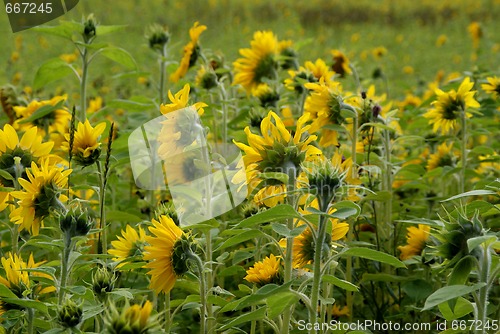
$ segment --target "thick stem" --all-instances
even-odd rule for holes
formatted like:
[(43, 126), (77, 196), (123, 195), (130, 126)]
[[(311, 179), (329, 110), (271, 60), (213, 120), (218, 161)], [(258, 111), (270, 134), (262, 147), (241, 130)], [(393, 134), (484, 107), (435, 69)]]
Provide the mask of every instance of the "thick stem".
[(98, 161), (96, 162), (100, 183), (100, 195), (99, 199), (100, 209), (100, 221), (102, 248), (102, 254), (107, 254), (107, 230), (105, 214), (105, 179), (106, 175), (103, 175), (103, 171), (101, 167), (101, 163)]
[[(213, 268), (212, 263), (213, 251), (212, 244), (211, 231), (208, 229), (206, 232), (206, 257), (208, 268), (206, 275), (207, 275), (207, 290), (211, 289), (214, 284), (214, 279), (212, 269)], [(210, 334), (215, 325), (213, 315), (213, 309), (212, 304), (207, 301), (206, 307), (207, 309), (207, 318), (208, 316), (207, 326), (208, 331)]]
[(491, 262), (491, 258), (490, 249), (488, 245), (482, 245), (482, 261), (480, 265), (480, 276), (481, 282), (487, 283), (484, 287), (479, 290), (479, 298), (477, 308), (477, 317), (478, 323), (483, 324), (483, 326), (479, 326), (475, 333), (485, 334), (486, 333), (484, 324), (486, 324), (487, 318), (488, 292), (489, 294), (489, 281)]
[(164, 319), (164, 325), (165, 333), (169, 333), (170, 332), (171, 322), (170, 307), (171, 309), (170, 302), (170, 292), (166, 293), (165, 293), (164, 299), (165, 297), (164, 309), (165, 307)]
[(62, 253), (61, 266), (61, 275), (58, 294), (58, 305), (62, 305), (64, 298), (68, 274), (68, 264), (72, 246), (71, 237), (70, 232), (64, 232), (64, 245)]
[[(292, 280), (293, 266), (293, 245), (294, 239), (291, 235), (286, 238), (285, 260), (284, 263), (284, 283), (286, 284)], [(293, 194), (295, 187), (296, 167), (290, 163), (290, 166), (285, 166), (288, 176), (287, 195), (286, 199), (288, 204), (295, 206), (295, 199)], [(281, 333), (285, 334), (289, 333), (289, 327), (291, 320), (291, 315), (292, 311), (291, 306), (285, 309), (283, 315), (283, 325), (281, 329)], [(290, 231), (294, 229), (294, 221), (292, 217), (287, 220), (287, 227)]]
[[(385, 190), (390, 194), (389, 198), (386, 202), (385, 209), (385, 219), (384, 217), (385, 223), (383, 229), (385, 231), (392, 231), (392, 172), (391, 155), (390, 138), (390, 134), (388, 130), (384, 130), (384, 141), (385, 163), (386, 167), (385, 174), (386, 178), (385, 179)], [(389, 236), (385, 235), (383, 236), (386, 238)]]
[(161, 105), (164, 101), (164, 94), (166, 75), (166, 65), (165, 61), (166, 57), (166, 44), (163, 49), (162, 53), (160, 56), (160, 74), (159, 95), (159, 105)]
[(82, 53), (81, 51), (82, 61), (82, 74), (80, 84), (80, 108), (79, 119), (82, 123), (85, 122), (86, 118), (86, 86), (88, 67), (88, 51), (86, 47), (84, 47)]
[(34, 309), (32, 308), (27, 308), (27, 320), (28, 330), (28, 334), (32, 334), (35, 333), (34, 330)]
[(462, 139), (462, 143), (461, 147), (462, 151), (461, 174), (461, 183), (460, 181), (461, 189), (461, 193), (465, 193), (465, 187), (466, 179), (465, 175), (466, 171), (467, 155), (467, 138), (466, 117), (466, 113), (464, 109), (461, 114), (461, 119)]
[[(321, 263), (323, 246), (325, 238), (326, 230), (326, 225), (325, 216), (321, 214), (319, 221), (318, 232), (315, 245), (314, 261), (313, 278), (313, 282), (311, 296), (311, 309), (309, 313), (309, 323), (317, 323), (317, 312), (319, 300), (319, 294), (321, 282)], [(316, 333), (316, 329), (312, 329), (309, 333)]]
[(197, 267), (199, 273), (200, 287), (200, 299), (201, 303), (200, 312), (200, 334), (204, 334), (207, 333), (206, 326), (207, 319), (206, 318), (206, 310), (207, 306), (206, 297), (206, 287), (204, 273), (204, 266), (200, 257), (193, 253), (189, 254), (190, 258), (194, 261)]

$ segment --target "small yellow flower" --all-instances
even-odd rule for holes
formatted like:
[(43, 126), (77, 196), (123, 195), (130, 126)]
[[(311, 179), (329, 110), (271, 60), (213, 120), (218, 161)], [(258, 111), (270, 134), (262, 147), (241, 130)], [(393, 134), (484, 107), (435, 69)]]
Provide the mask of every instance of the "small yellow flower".
[(500, 97), (500, 78), (496, 76), (492, 77), (487, 77), (487, 83), (481, 85), (481, 87), (486, 93), (491, 94), (496, 98)]
[[(74, 139), (72, 149), (72, 153), (74, 160), (83, 166), (88, 166), (96, 162), (99, 158), (101, 152), (100, 149), (101, 144), (98, 140), (106, 127), (106, 123), (103, 122), (98, 124), (95, 128), (91, 126), (89, 121), (87, 119), (84, 123), (78, 122), (77, 128), (74, 134)], [(63, 143), (63, 147), (69, 150), (70, 133), (65, 135), (66, 142)]]
[(261, 261), (255, 263), (253, 267), (250, 268), (246, 271), (247, 275), (243, 278), (251, 283), (263, 285), (273, 282), (278, 282), (279, 277), (279, 273), (281, 265), (281, 259), (272, 254)]
[(113, 261), (120, 262), (118, 265), (118, 268), (124, 265), (123, 261), (124, 262), (136, 256), (141, 256), (144, 251), (144, 247), (146, 244), (146, 235), (144, 231), (141, 226), (138, 226), (138, 232), (133, 228), (129, 225), (127, 225), (125, 230), (121, 231), (122, 236), (117, 236), (117, 240), (110, 242), (113, 248), (108, 251), (109, 254), (114, 255)]
[(387, 53), (387, 49), (385, 47), (381, 46), (372, 49), (372, 54), (375, 59), (379, 59), (386, 55)]
[(468, 29), (470, 35), (473, 41), (473, 45), (474, 49), (477, 49), (479, 46), (479, 44), (483, 34), (482, 35), (482, 30), (481, 25), (477, 22), (474, 21), (469, 24)]
[(199, 48), (198, 41), (201, 33), (208, 28), (204, 25), (199, 25), (199, 22), (195, 22), (193, 26), (189, 31), (190, 39), (189, 43), (184, 47), (183, 56), (179, 66), (175, 72), (170, 75), (170, 81), (174, 82), (178, 82), (181, 78), (185, 76), (190, 67), (194, 66), (199, 55)]
[(97, 98), (93, 98), (89, 100), (89, 103), (87, 109), (87, 114), (89, 115), (94, 113), (102, 109), (103, 105), (103, 99), (99, 96), (95, 97)]
[(435, 47), (440, 47), (444, 45), (447, 41), (448, 39), (446, 35), (442, 34), (437, 38), (435, 45), (437, 46)]
[(407, 236), (407, 245), (397, 247), (401, 252), (400, 256), (401, 260), (406, 260), (416, 255), (420, 255), (422, 251), (425, 247), (430, 235), (430, 226), (428, 225), (419, 224), (418, 227), (410, 226), (412, 227), (407, 228), (408, 233)]
[(430, 171), (439, 167), (452, 166), (455, 159), (455, 156), (452, 151), (453, 143), (447, 144), (445, 142), (437, 147), (437, 152), (430, 155), (427, 166), (427, 170)]
[(331, 52), (334, 62), (334, 63), (332, 67), (333, 71), (341, 76), (339, 77), (343, 77), (347, 74), (349, 74), (352, 72), (350, 67), (349, 64), (349, 60), (345, 54), (339, 50), (332, 50)]

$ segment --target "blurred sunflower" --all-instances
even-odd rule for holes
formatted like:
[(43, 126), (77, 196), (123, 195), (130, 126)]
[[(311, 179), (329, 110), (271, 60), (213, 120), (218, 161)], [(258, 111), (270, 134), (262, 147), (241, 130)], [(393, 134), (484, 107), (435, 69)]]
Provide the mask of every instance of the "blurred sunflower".
[(272, 254), (261, 261), (254, 263), (254, 266), (249, 268), (246, 272), (248, 274), (243, 278), (248, 282), (257, 284), (261, 286), (270, 283), (279, 283), (280, 275), (281, 261), (280, 257), (276, 257), (276, 256)]
[(439, 167), (452, 166), (454, 163), (456, 156), (452, 151), (453, 143), (450, 143), (448, 146), (445, 142), (437, 147), (437, 151), (429, 156), (427, 167), (427, 171), (430, 171)]
[(308, 82), (312, 82), (314, 83), (320, 81), (321, 77), (326, 82), (330, 82), (334, 76), (336, 72), (331, 71), (324, 61), (322, 59), (318, 58), (315, 62), (307, 61), (304, 63), (304, 67), (301, 66), (298, 70), (294, 71), (293, 70), (287, 71), (290, 77), (284, 80), (285, 86), (290, 90), (294, 90), (298, 93), (301, 94), (305, 91), (304, 84)]
[(487, 77), (487, 83), (481, 85), (481, 87), (486, 93), (494, 95), (492, 96), (499, 99), (500, 95), (500, 78), (495, 76), (493, 77)]
[[(56, 96), (49, 100), (39, 101), (34, 100), (27, 105), (29, 106), (15, 106), (14, 109), (18, 118), (14, 124), (14, 128), (24, 130), (34, 126), (38, 127), (42, 136), (44, 136), (48, 133), (57, 133), (62, 134), (66, 133), (71, 119), (71, 114), (62, 106), (63, 102), (67, 99), (67, 95), (63, 95), (61, 96)], [(47, 113), (42, 111), (41, 116), (31, 121), (33, 115), (43, 107), (50, 108), (49, 106), (56, 107)]]
[(341, 114), (343, 100), (341, 95), (342, 89), (339, 82), (327, 82), (321, 78), (319, 83), (306, 83), (305, 87), (311, 91), (311, 95), (306, 98), (304, 109), (305, 113), (310, 113), (312, 121), (310, 131), (312, 132), (321, 131), (320, 146), (327, 147), (333, 145), (338, 146), (337, 131), (329, 129), (326, 126), (330, 124), (341, 125), (345, 123), (345, 119)]
[(188, 271), (188, 254), (191, 250), (191, 239), (186, 235), (181, 230), (170, 217), (163, 215), (156, 220), (152, 219), (153, 226), (148, 229), (154, 235), (150, 236), (146, 236), (145, 240), (150, 245), (144, 247), (144, 251), (143, 259), (150, 262), (143, 267), (150, 269), (148, 273), (151, 277), (150, 287), (158, 294), (162, 292), (167, 293), (172, 289), (176, 281), (177, 277), (181, 276)]
[(204, 25), (199, 25), (199, 22), (195, 22), (193, 26), (189, 29), (190, 41), (184, 48), (183, 58), (182, 58), (179, 66), (175, 72), (170, 75), (170, 81), (174, 82), (178, 82), (181, 78), (185, 76), (190, 67), (194, 66), (199, 56), (200, 48), (198, 42), (201, 33), (208, 28)]
[(337, 318), (350, 315), (350, 312), (348, 306), (344, 306), (340, 307), (336, 302), (332, 307), (331, 314), (336, 318)]
[(125, 262), (132, 260), (136, 257), (142, 258), (142, 253), (143, 255), (145, 245), (147, 245), (146, 240), (145, 242), (146, 236), (145, 232), (140, 225), (138, 228), (138, 232), (133, 228), (129, 225), (127, 225), (125, 230), (120, 231), (122, 236), (117, 236), (117, 240), (112, 241), (111, 244), (113, 248), (108, 251), (109, 254), (114, 255), (113, 261), (120, 263), (117, 266), (118, 268), (124, 265), (124, 261)]
[(62, 168), (49, 164), (48, 158), (40, 162), (40, 167), (34, 162), (31, 163), (31, 170), (27, 170), (27, 174), (28, 180), (21, 178), (17, 180), (25, 191), (16, 191), (12, 192), (12, 196), (18, 200), (19, 206), (11, 212), (10, 218), (13, 223), (18, 224), (20, 230), (27, 230), (33, 235), (38, 235), (40, 227), (44, 219), (48, 217), (53, 210), (59, 210), (64, 207), (61, 201), (66, 201), (67, 197), (61, 194), (62, 188), (66, 187), (68, 180), (68, 175), (73, 171), (70, 169), (65, 170)]
[(471, 22), (468, 26), (468, 31), (473, 41), (473, 45), (474, 49), (478, 49), (480, 41), (483, 35), (481, 26), (478, 22), (474, 21), (475, 22)]
[(279, 42), (278, 47), (279, 53), (281, 58), (283, 58), (280, 65), (281, 68), (286, 70), (289, 69), (297, 69), (298, 67), (298, 60), (297, 62), (298, 56), (296, 51), (293, 47), (293, 41), (289, 40), (284, 40)]
[[(305, 114), (298, 119), (296, 129), (293, 135), (288, 131), (282, 121), (276, 113), (269, 111), (268, 115), (263, 119), (260, 125), (261, 136), (252, 133), (248, 126), (244, 129), (247, 136), (248, 145), (234, 141), (237, 146), (246, 153), (243, 158), (245, 169), (242, 168), (233, 178), (232, 182), (236, 184), (247, 183), (249, 195), (262, 180), (261, 173), (273, 172), (288, 173), (290, 169), (294, 168), (297, 177), (301, 165), (304, 161), (312, 159), (321, 154), (321, 151), (309, 144), (316, 139), (316, 136), (306, 134), (311, 126), (305, 124), (309, 119), (309, 114)], [(286, 185), (277, 180), (268, 180), (269, 184), (258, 191), (253, 200), (258, 204), (263, 204), (270, 207), (274, 206), (284, 200)]]
[(218, 79), (216, 74), (214, 70), (209, 66), (208, 66), (202, 65), (204, 66), (201, 66), (197, 73), (195, 80), (196, 85), (201, 88), (208, 90), (217, 86), (217, 81)]
[(397, 249), (401, 251), (400, 258), (401, 260), (405, 260), (409, 259), (414, 256), (420, 255), (425, 247), (430, 235), (430, 226), (428, 225), (419, 224), (418, 227), (412, 226), (407, 228), (408, 233), (406, 238), (408, 243), (404, 246), (399, 246)]
[[(161, 113), (165, 115), (172, 112), (177, 110), (182, 109), (188, 106), (189, 95), (190, 91), (190, 84), (185, 84), (183, 88), (173, 95), (171, 91), (168, 92), (168, 96), (171, 102), (170, 104), (161, 104), (160, 109)], [(200, 116), (204, 114), (204, 110), (203, 108), (207, 106), (206, 104), (201, 102), (197, 102), (192, 105), (197, 111)]]
[(437, 100), (432, 103), (433, 107), (422, 116), (429, 119), (429, 124), (433, 124), (433, 131), (436, 132), (440, 131), (442, 134), (446, 134), (457, 129), (462, 112), (465, 113), (465, 118), (469, 118), (473, 115), (467, 112), (467, 108), (478, 108), (480, 105), (474, 98), (475, 91), (471, 91), (474, 85), (467, 76), (460, 85), (457, 91), (453, 90), (446, 93), (439, 89), (436, 89)]
[(117, 310), (115, 305), (112, 304), (105, 320), (106, 324), (107, 333), (117, 334), (126, 333), (155, 333), (159, 332), (160, 326), (159, 328), (158, 316), (151, 316), (153, 306), (151, 302), (147, 300), (143, 305), (134, 304), (129, 306), (128, 301), (121, 311)]
[(343, 77), (347, 74), (351, 74), (353, 72), (352, 71), (349, 64), (349, 60), (345, 54), (339, 50), (334, 49), (336, 50), (331, 50), (331, 54), (333, 58), (333, 62), (332, 68), (334, 72), (340, 75), (340, 77)]
[(251, 42), (251, 48), (240, 49), (239, 52), (243, 57), (236, 60), (233, 64), (235, 71), (235, 75), (233, 85), (241, 84), (248, 94), (258, 85), (262, 83), (265, 78), (274, 79), (277, 77), (278, 64), (276, 58), (278, 54), (278, 41), (275, 35), (270, 31), (258, 31), (254, 33), (253, 39)]
[[(99, 158), (101, 152), (100, 147), (101, 143), (98, 142), (98, 139), (106, 128), (106, 123), (103, 122), (95, 126), (95, 128), (91, 126), (89, 121), (87, 119), (84, 123), (78, 122), (74, 137), (71, 154), (74, 160), (83, 166), (89, 166), (96, 162)], [(70, 134), (65, 134), (66, 142), (63, 143), (63, 147), (69, 151)]]
[(269, 108), (276, 107), (279, 100), (280, 96), (277, 91), (269, 86), (268, 84), (262, 83), (252, 90), (252, 95), (258, 98), (260, 102), (261, 107), (265, 108)]

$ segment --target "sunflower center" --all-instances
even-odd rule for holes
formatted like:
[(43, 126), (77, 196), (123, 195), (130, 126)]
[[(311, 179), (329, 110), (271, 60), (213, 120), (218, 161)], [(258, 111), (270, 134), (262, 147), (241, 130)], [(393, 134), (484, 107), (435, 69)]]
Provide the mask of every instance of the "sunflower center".
[(273, 54), (268, 54), (260, 60), (255, 69), (254, 76), (254, 81), (258, 83), (262, 82), (263, 77), (264, 78), (268, 78), (272, 79), (275, 78), (276, 72), (277, 64), (272, 55)]
[(451, 166), (453, 161), (451, 155), (447, 154), (442, 156), (438, 159), (437, 167)]
[(458, 118), (459, 111), (462, 106), (462, 105), (461, 101), (457, 100), (453, 100), (443, 108), (443, 118), (447, 120), (454, 120)]
[[(24, 150), (17, 146), (14, 150), (8, 150), (0, 156), (0, 169), (5, 171), (8, 173), (14, 178), (22, 177), (26, 179), (26, 175), (25, 171), (20, 175), (16, 175), (16, 165), (15, 158), (20, 158), (20, 163), (21, 167), (30, 166), (32, 161), (33, 161), (33, 157), (30, 152)], [(0, 174), (0, 182), (6, 187), (14, 187), (14, 183), (13, 180), (4, 178)]]

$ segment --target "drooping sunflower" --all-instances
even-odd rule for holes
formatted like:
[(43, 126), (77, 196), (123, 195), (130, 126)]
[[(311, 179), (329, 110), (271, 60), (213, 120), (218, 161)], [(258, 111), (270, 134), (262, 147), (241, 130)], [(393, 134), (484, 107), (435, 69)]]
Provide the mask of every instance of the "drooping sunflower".
[[(62, 96), (56, 96), (49, 100), (39, 101), (35, 100), (29, 103), (28, 106), (19, 106), (13, 107), (16, 113), (18, 118), (14, 123), (14, 128), (24, 130), (30, 127), (34, 126), (38, 127), (41, 135), (46, 136), (47, 132), (51, 134), (55, 133), (62, 134), (66, 133), (72, 116), (62, 104), (67, 99), (67, 95)], [(43, 107), (52, 106), (59, 106), (59, 108), (54, 109), (48, 113), (32, 121), (28, 121), (33, 115)]]
[(341, 125), (345, 122), (345, 118), (341, 115), (342, 103), (342, 90), (340, 83), (332, 81), (330, 82), (320, 79), (319, 83), (306, 83), (305, 87), (311, 91), (311, 95), (306, 98), (304, 111), (311, 114), (311, 119), (313, 120), (310, 131), (312, 132), (321, 131), (320, 146), (327, 147), (333, 145), (338, 146), (337, 131), (325, 127), (330, 124)]
[(141, 257), (144, 251), (144, 247), (147, 245), (146, 240), (146, 235), (144, 229), (140, 226), (138, 226), (138, 231), (129, 225), (127, 225), (125, 230), (120, 231), (122, 236), (117, 236), (117, 240), (112, 241), (111, 244), (113, 248), (108, 251), (109, 254), (114, 255), (113, 261), (119, 262), (118, 268), (124, 265), (124, 262), (128, 261), (138, 256)]
[(448, 144), (445, 142), (437, 147), (437, 151), (429, 156), (427, 166), (427, 170), (430, 171), (439, 167), (452, 166), (457, 156), (452, 152), (453, 143)]
[(429, 124), (433, 124), (433, 132), (440, 132), (443, 134), (447, 134), (457, 129), (462, 113), (465, 113), (465, 118), (470, 118), (472, 115), (466, 110), (469, 108), (478, 108), (480, 105), (474, 98), (475, 91), (471, 91), (474, 85), (470, 80), (467, 76), (460, 85), (457, 91), (453, 90), (446, 93), (439, 89), (436, 89), (437, 100), (432, 103), (433, 107), (422, 116), (429, 119)]
[(261, 261), (254, 263), (254, 266), (249, 268), (246, 272), (247, 274), (244, 278), (246, 281), (260, 285), (264, 285), (270, 283), (279, 283), (279, 277), (281, 265), (281, 258), (276, 256), (272, 254)]
[(68, 176), (72, 171), (70, 168), (65, 170), (61, 167), (49, 164), (48, 158), (41, 161), (39, 166), (34, 162), (31, 163), (31, 170), (27, 170), (27, 174), (28, 180), (19, 177), (18, 181), (24, 190), (12, 192), (12, 196), (17, 199), (19, 206), (11, 212), (10, 218), (13, 223), (18, 224), (20, 230), (27, 230), (33, 235), (38, 235), (40, 227), (44, 219), (48, 217), (53, 210), (60, 210), (63, 205), (60, 201), (66, 201), (67, 197), (60, 192), (66, 187), (68, 180)]
[[(248, 145), (234, 141), (239, 148), (245, 152), (243, 160), (245, 166), (233, 177), (232, 182), (236, 184), (247, 183), (249, 195), (262, 180), (261, 173), (274, 172), (286, 173), (293, 168), (297, 176), (300, 170), (300, 166), (304, 161), (312, 159), (321, 154), (321, 151), (310, 144), (316, 139), (316, 136), (306, 134), (311, 126), (305, 124), (309, 119), (309, 114), (307, 113), (300, 117), (297, 122), (296, 129), (293, 135), (286, 128), (282, 121), (276, 113), (269, 111), (268, 115), (263, 119), (260, 125), (260, 129), (261, 135), (257, 135), (251, 132), (250, 127), (245, 127), (245, 132), (247, 136)], [(269, 207), (274, 206), (284, 200), (286, 185), (278, 180), (273, 181), (267, 180), (274, 183), (260, 189), (255, 195), (253, 199), (258, 205), (263, 204)]]
[(492, 96), (499, 99), (500, 95), (500, 78), (496, 76), (492, 77), (487, 77), (487, 83), (481, 85), (481, 87), (486, 93), (494, 95)]
[[(83, 166), (89, 166), (96, 162), (99, 158), (101, 152), (100, 147), (101, 144), (98, 140), (106, 127), (106, 123), (103, 122), (95, 126), (95, 128), (90, 125), (90, 123), (87, 119), (84, 123), (78, 122), (74, 137), (72, 149), (72, 156), (75, 161)], [(63, 143), (63, 147), (69, 150), (70, 134), (65, 134), (66, 142)]]
[[(14, 180), (20, 177), (26, 177), (25, 169), (30, 166), (33, 161), (38, 162), (39, 158), (49, 156), (53, 146), (53, 142), (43, 142), (41, 136), (38, 136), (38, 132), (36, 127), (29, 128), (24, 134), (20, 141), (17, 133), (11, 125), (7, 124), (0, 131), (0, 169), (10, 174), (13, 178), (7, 178), (0, 176), (0, 184), (4, 187), (14, 187)], [(13, 200), (8, 191), (0, 191), (0, 212), (6, 208), (8, 202)]]
[(265, 78), (274, 79), (276, 76), (278, 65), (276, 58), (279, 51), (279, 44), (275, 35), (270, 31), (258, 31), (254, 33), (253, 39), (251, 42), (251, 48), (240, 49), (239, 52), (243, 57), (236, 60), (233, 64), (235, 70), (234, 85), (241, 84), (249, 94), (258, 85), (262, 83)]
[(425, 247), (430, 235), (430, 226), (428, 225), (419, 224), (418, 227), (412, 226), (407, 228), (408, 233), (406, 238), (408, 243), (404, 246), (399, 246), (397, 249), (401, 251), (400, 258), (401, 260), (405, 260), (409, 259), (414, 256), (420, 255)]
[(330, 51), (333, 58), (334, 64), (333, 62), (332, 68), (334, 72), (340, 75), (340, 77), (344, 77), (346, 74), (350, 74), (352, 71), (349, 65), (349, 60), (345, 54), (342, 51), (335, 49)]
[(158, 220), (152, 219), (153, 226), (148, 228), (152, 235), (146, 237), (146, 242), (150, 244), (144, 248), (145, 252), (143, 256), (143, 260), (150, 261), (145, 267), (151, 270), (147, 274), (151, 276), (150, 288), (158, 294), (162, 292), (167, 293), (172, 289), (178, 277), (186, 273), (188, 269), (187, 262), (186, 251), (190, 246), (188, 238), (169, 216), (161, 215)]
[(170, 81), (174, 82), (178, 82), (181, 78), (185, 76), (190, 67), (194, 66), (199, 55), (200, 49), (198, 42), (201, 33), (208, 28), (204, 25), (199, 25), (199, 22), (195, 22), (193, 26), (189, 29), (190, 40), (184, 48), (183, 52), (183, 56), (179, 66), (175, 72), (170, 75)]

